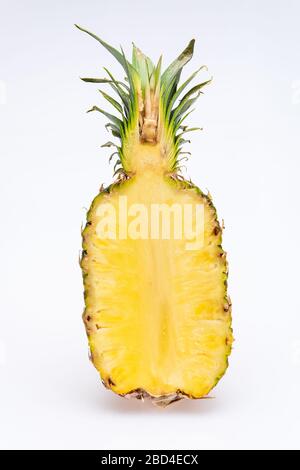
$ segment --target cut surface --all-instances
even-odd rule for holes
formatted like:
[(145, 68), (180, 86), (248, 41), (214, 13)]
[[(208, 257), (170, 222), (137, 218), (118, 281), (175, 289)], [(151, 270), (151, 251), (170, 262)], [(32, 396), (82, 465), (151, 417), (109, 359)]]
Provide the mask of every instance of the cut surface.
[(191, 82), (207, 67), (202, 66), (181, 83), (182, 68), (192, 59), (195, 40), (191, 40), (183, 51), (163, 70), (161, 57), (155, 63), (133, 44), (131, 63), (122, 50), (118, 50), (93, 33), (77, 25), (79, 29), (100, 43), (119, 63), (126, 75), (125, 80), (116, 80), (107, 68), (105, 78), (82, 78), (87, 82), (111, 86), (114, 97), (100, 89), (103, 98), (112, 106), (116, 115), (98, 106), (92, 106), (88, 112), (98, 112), (110, 120), (105, 126), (120, 143), (109, 141), (101, 146), (115, 149), (110, 158), (117, 156), (114, 168), (117, 181), (95, 198), (87, 217), (87, 224), (83, 232), (83, 250), (81, 262), (85, 289), (85, 305), (84, 320), (89, 340), (92, 360), (98, 370), (105, 385), (120, 395), (141, 397), (150, 396), (154, 402), (165, 405), (186, 396), (196, 399), (205, 396), (225, 372), (232, 341), (230, 303), (227, 297), (227, 272), (226, 257), (221, 245), (222, 234), (211, 199), (180, 176), (182, 162), (185, 158), (186, 133), (200, 129), (186, 125), (186, 120), (204, 87), (212, 81), (207, 77), (192, 86)]
[[(214, 208), (209, 198), (193, 187), (152, 171), (145, 171), (96, 196), (88, 215), (88, 222), (83, 234), (84, 246), (82, 265), (84, 274), (86, 309), (84, 315), (93, 362), (106, 385), (118, 394), (125, 395), (136, 390), (142, 390), (155, 397), (181, 393), (197, 399), (207, 394), (225, 372), (232, 341), (230, 307), (226, 295), (226, 265), (225, 254), (221, 247), (221, 233)], [(97, 230), (99, 215), (105, 204), (113, 204), (118, 214), (121, 196), (126, 196), (128, 207), (139, 202), (150, 210), (151, 204), (204, 205), (204, 243), (199, 250), (187, 250), (187, 239), (136, 239), (129, 238), (101, 239)], [(124, 223), (117, 217), (118, 229)]]

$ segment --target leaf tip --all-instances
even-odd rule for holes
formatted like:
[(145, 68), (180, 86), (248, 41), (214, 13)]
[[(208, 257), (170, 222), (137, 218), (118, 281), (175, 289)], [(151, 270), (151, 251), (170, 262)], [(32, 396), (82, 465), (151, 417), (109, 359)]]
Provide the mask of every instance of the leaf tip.
[(89, 113), (94, 111), (98, 108), (95, 106), (93, 106), (93, 107), (87, 110), (86, 113)]
[(193, 53), (195, 45), (195, 39), (193, 39), (195, 38), (191, 39), (188, 45), (188, 49), (192, 52), (190, 53)]

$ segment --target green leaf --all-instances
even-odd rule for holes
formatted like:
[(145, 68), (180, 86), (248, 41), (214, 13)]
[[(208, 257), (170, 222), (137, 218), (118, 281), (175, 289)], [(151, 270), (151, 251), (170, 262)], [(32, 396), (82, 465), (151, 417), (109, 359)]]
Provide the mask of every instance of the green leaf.
[(118, 155), (119, 157), (119, 152), (117, 151), (113, 153), (112, 153), (109, 158), (109, 164), (111, 162), (114, 156), (114, 155)]
[(124, 52), (121, 47), (121, 52), (120, 52), (112, 46), (111, 46), (93, 33), (82, 27), (76, 24), (74, 25), (80, 30), (86, 33), (92, 37), (96, 40), (114, 56), (116, 60), (120, 63), (127, 74), (130, 83), (130, 78), (134, 76), (135, 71), (131, 64), (129, 63), (128, 62), (125, 56)]
[(158, 87), (160, 82), (161, 74), (162, 57), (161, 55), (156, 66), (153, 72), (153, 74), (155, 82), (155, 87)]
[(123, 127), (123, 123), (120, 119), (113, 115), (109, 113), (108, 113), (100, 108), (96, 106), (94, 106), (86, 112), (90, 113), (89, 112), (97, 111), (101, 113), (106, 116), (109, 120), (116, 124), (119, 128), (121, 128)]
[(153, 63), (149, 57), (147, 55), (146, 58), (146, 62), (147, 70), (149, 79), (149, 81), (153, 73), (154, 69), (155, 68)]
[(190, 132), (198, 130), (203, 130), (203, 128), (196, 127), (192, 128), (188, 128), (187, 126), (181, 126), (184, 127), (184, 130), (179, 134), (176, 136), (178, 137), (188, 132)]
[(122, 168), (117, 169), (114, 173), (113, 176), (114, 177), (119, 174), (125, 174), (124, 171), (124, 169)]
[(115, 125), (111, 123), (107, 123), (105, 126), (107, 130), (111, 130), (110, 131), (114, 137), (121, 138), (121, 136), (119, 128)]
[[(206, 66), (202, 66), (190, 76), (178, 89), (173, 95), (168, 106), (168, 110), (167, 113), (169, 114), (174, 104), (179, 97), (182, 92), (186, 87), (196, 76), (199, 72), (205, 68), (206, 68)], [(205, 84), (209, 82), (204, 82), (203, 85)]]
[[(177, 159), (177, 163), (179, 163), (183, 161), (188, 161), (189, 160), (188, 157), (184, 156), (186, 157), (182, 157)], [(179, 152), (178, 155), (180, 154)]]
[(118, 159), (115, 163), (114, 167), (113, 168), (115, 172), (117, 168), (117, 167), (121, 165), (122, 165), (122, 163), (120, 159)]
[(129, 91), (129, 89), (127, 85), (122, 82), (110, 79), (104, 78), (94, 78), (84, 77), (80, 77), (81, 80), (85, 82), (92, 83), (104, 83), (102, 84), (109, 83), (107, 84), (115, 83), (124, 87)]
[(133, 68), (131, 64), (129, 64), (125, 56), (123, 49), (122, 50), (123, 57), (124, 59), (125, 67), (125, 71), (126, 71), (131, 91), (129, 97), (130, 97), (129, 116), (128, 123), (133, 119), (135, 118), (138, 111), (138, 104), (137, 93), (140, 88), (141, 90), (141, 83), (140, 78), (136, 70)]
[(171, 117), (172, 122), (174, 122), (178, 121), (183, 114), (193, 105), (200, 95), (200, 93), (199, 91), (195, 98), (185, 100), (180, 103), (172, 112), (171, 114), (172, 118)]
[(108, 147), (116, 147), (118, 146), (114, 143), (110, 141), (106, 142), (106, 143), (101, 145), (101, 148)]
[(165, 104), (166, 110), (168, 107), (169, 103), (173, 96), (176, 91), (180, 76), (178, 73), (169, 83), (165, 84), (162, 83), (162, 98)]
[(132, 63), (133, 67), (139, 75), (141, 81), (141, 85), (143, 92), (149, 83), (154, 69), (154, 66), (150, 58), (145, 55), (140, 49), (136, 47), (134, 43), (133, 44), (132, 59)]
[(112, 81), (112, 80), (105, 78), (94, 78), (84, 77), (80, 77), (81, 80), (85, 82), (94, 83), (111, 83)]
[(75, 27), (76, 27), (80, 30), (86, 33), (92, 37), (96, 40), (112, 54), (121, 65), (125, 68), (124, 59), (123, 55), (117, 50), (104, 41), (93, 33), (82, 27), (76, 24), (75, 23)]
[(183, 97), (181, 101), (185, 101), (187, 98), (195, 93), (199, 90), (203, 88), (205, 85), (209, 84), (212, 80), (212, 78), (199, 84), (190, 89)]
[[(110, 71), (106, 68), (104, 66), (104, 69), (109, 76), (111, 80), (112, 81), (111, 86), (117, 94), (118, 94), (127, 110), (129, 113), (130, 95), (125, 92), (114, 78)], [(128, 90), (130, 89), (125, 85)]]
[(175, 123), (176, 122), (171, 123), (173, 124), (173, 129), (175, 133), (176, 133), (179, 128), (180, 128), (182, 123), (194, 110), (193, 108), (192, 110), (191, 110), (184, 115), (179, 121)]
[(173, 80), (173, 79), (179, 72), (179, 76), (184, 65), (189, 62), (193, 55), (195, 39), (192, 39), (184, 50), (178, 57), (178, 58), (173, 61), (164, 72), (162, 76), (162, 82), (164, 83), (168, 83)]
[(125, 117), (123, 113), (123, 109), (121, 105), (113, 98), (112, 97), (101, 90), (99, 90), (103, 97), (117, 109), (124, 118), (125, 120)]
[[(127, 147), (127, 140), (133, 132), (138, 132), (140, 113), (143, 113), (140, 99), (150, 98), (155, 105), (159, 104), (161, 115), (162, 125), (165, 126), (164, 137), (170, 148), (168, 159), (173, 165), (183, 146), (189, 141), (182, 137), (185, 133), (200, 129), (180, 125), (192, 111), (191, 108), (202, 92), (200, 90), (212, 80), (208, 80), (198, 84), (187, 91), (187, 87), (203, 67), (196, 71), (181, 84), (179, 84), (183, 66), (192, 58), (195, 40), (191, 40), (182, 53), (161, 73), (162, 58), (160, 57), (156, 65), (133, 44), (132, 57), (132, 63), (128, 62), (122, 48), (116, 49), (108, 44), (96, 35), (77, 25), (77, 28), (94, 38), (115, 57), (125, 71), (125, 82), (116, 80), (106, 68), (107, 78), (87, 77), (81, 79), (86, 82), (104, 84), (109, 84), (113, 91), (112, 95), (100, 90), (102, 95), (120, 114), (114, 115), (94, 105), (88, 112), (97, 111), (106, 116), (111, 121), (105, 126), (114, 136), (121, 139), (120, 147), (108, 141), (104, 146), (115, 146), (118, 150), (120, 163), (124, 160)], [(179, 98), (185, 93), (182, 99)]]
[(137, 72), (140, 78), (142, 90), (144, 91), (146, 87), (149, 82), (149, 79), (147, 67), (146, 57), (133, 43), (133, 50), (134, 68)]
[(132, 65), (137, 71), (138, 67), (137, 50), (137, 48), (133, 42), (132, 43)]
[(175, 136), (176, 145), (177, 143), (180, 146), (187, 143), (191, 143), (191, 141), (186, 139), (180, 138), (176, 138), (179, 136)]

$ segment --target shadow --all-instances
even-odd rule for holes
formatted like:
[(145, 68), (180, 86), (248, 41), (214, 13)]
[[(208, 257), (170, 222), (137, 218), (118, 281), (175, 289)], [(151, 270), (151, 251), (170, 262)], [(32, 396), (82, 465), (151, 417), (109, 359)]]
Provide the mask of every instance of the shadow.
[(151, 415), (155, 416), (168, 415), (201, 415), (214, 413), (221, 408), (223, 411), (228, 401), (221, 398), (216, 398), (212, 395), (205, 398), (197, 399), (182, 399), (169, 405), (164, 408), (153, 404), (150, 399), (139, 400), (135, 398), (125, 398), (117, 395), (104, 387), (99, 379), (92, 373), (87, 376), (76, 380), (74, 375), (69, 376), (69, 380), (65, 380), (65, 390), (75, 401), (95, 412), (99, 411), (101, 413), (106, 412), (110, 414), (127, 415)]
[(189, 399), (183, 399), (173, 403), (164, 408), (153, 404), (150, 399), (140, 400), (133, 398), (126, 398), (120, 397), (107, 390), (105, 390), (99, 394), (99, 398), (97, 401), (101, 408), (116, 414), (128, 414), (133, 415), (137, 414), (148, 415), (181, 415), (204, 414), (216, 412), (216, 409), (224, 406), (215, 397), (208, 397), (206, 398), (193, 400)]

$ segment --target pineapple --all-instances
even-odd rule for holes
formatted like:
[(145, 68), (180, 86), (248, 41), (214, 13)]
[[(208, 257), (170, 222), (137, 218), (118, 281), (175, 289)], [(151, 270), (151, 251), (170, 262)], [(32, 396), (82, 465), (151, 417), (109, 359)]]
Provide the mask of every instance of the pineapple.
[[(115, 180), (109, 187), (100, 189), (87, 214), (87, 223), (82, 233), (83, 247), (81, 262), (84, 283), (85, 309), (83, 316), (89, 343), (92, 361), (99, 373), (104, 386), (123, 397), (149, 398), (157, 405), (164, 406), (183, 398), (195, 399), (205, 397), (225, 373), (233, 339), (231, 325), (231, 305), (227, 292), (227, 269), (226, 254), (221, 246), (222, 232), (210, 195), (205, 194), (192, 183), (181, 176), (180, 169), (186, 133), (196, 130), (185, 125), (185, 120), (203, 89), (211, 80), (205, 80), (186, 91), (188, 85), (204, 67), (200, 68), (183, 83), (179, 84), (182, 68), (193, 56), (194, 40), (162, 73), (160, 57), (156, 65), (134, 45), (131, 64), (122, 52), (117, 50), (92, 33), (76, 25), (80, 29), (95, 39), (110, 52), (123, 68), (126, 75), (125, 82), (115, 79), (109, 70), (105, 69), (108, 78), (82, 78), (86, 82), (108, 84), (115, 93), (115, 98), (100, 90), (102, 96), (118, 111), (116, 116), (96, 106), (89, 110), (100, 112), (108, 118), (107, 128), (120, 142), (116, 144), (110, 141), (103, 146), (116, 148), (112, 158), (116, 155)], [(183, 214), (189, 214), (189, 224), (184, 220)]]

